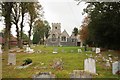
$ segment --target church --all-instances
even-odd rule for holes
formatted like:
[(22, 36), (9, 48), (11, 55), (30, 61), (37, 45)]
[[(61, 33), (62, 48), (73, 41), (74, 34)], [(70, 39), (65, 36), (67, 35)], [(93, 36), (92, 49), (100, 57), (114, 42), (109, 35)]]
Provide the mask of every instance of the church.
[(52, 29), (50, 30), (50, 34), (47, 40), (46, 41), (46, 45), (49, 46), (80, 46), (80, 36), (78, 36), (80, 35), (74, 36), (73, 32), (70, 37), (66, 30), (65, 29), (62, 33), (61, 30), (61, 23), (52, 23)]

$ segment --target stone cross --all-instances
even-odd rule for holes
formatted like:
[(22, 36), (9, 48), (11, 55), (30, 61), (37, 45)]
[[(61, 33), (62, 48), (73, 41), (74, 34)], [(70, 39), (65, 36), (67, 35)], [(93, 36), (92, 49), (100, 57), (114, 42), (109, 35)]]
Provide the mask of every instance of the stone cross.
[(8, 65), (16, 65), (16, 54), (12, 53), (9, 53), (8, 56)]
[(95, 60), (91, 58), (87, 58), (89, 59), (85, 59), (84, 62), (84, 71), (87, 71), (91, 73), (95, 73), (96, 75), (96, 67)]

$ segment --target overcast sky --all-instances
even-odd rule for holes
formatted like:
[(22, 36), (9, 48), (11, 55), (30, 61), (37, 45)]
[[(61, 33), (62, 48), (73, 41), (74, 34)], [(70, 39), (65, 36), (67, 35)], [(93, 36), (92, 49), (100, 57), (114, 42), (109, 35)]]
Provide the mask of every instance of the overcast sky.
[[(40, 4), (43, 6), (43, 10), (45, 13), (44, 12), (44, 17), (50, 24), (51, 26), (51, 23), (61, 23), (61, 29), (63, 32), (64, 28), (68, 33), (70, 36), (72, 32), (74, 27), (80, 28), (80, 26), (82, 22), (85, 15), (82, 15), (83, 10), (87, 5), (86, 6), (85, 2), (81, 2), (78, 6), (77, 3), (79, 3), (73, 0), (65, 0), (67, 1), (63, 0), (39, 0)], [(11, 30), (13, 35), (15, 36), (16, 34), (15, 29), (16, 31), (15, 26), (13, 29), (13, 26)], [(27, 27), (27, 24), (24, 28), (25, 33), (28, 33), (26, 32), (30, 29)], [(2, 28), (3, 27), (1, 21), (0, 23), (0, 31)]]
[(61, 28), (63, 32), (64, 28), (68, 33), (70, 36), (72, 32), (74, 27), (75, 27), (79, 28), (81, 24), (82, 20), (83, 22), (84, 15), (82, 15), (83, 9), (88, 5), (85, 5), (85, 2), (81, 2), (78, 6), (77, 3), (79, 3), (74, 0), (39, 0), (42, 5), (45, 12), (44, 17), (45, 15), (46, 20), (51, 24), (52, 23), (61, 23)]

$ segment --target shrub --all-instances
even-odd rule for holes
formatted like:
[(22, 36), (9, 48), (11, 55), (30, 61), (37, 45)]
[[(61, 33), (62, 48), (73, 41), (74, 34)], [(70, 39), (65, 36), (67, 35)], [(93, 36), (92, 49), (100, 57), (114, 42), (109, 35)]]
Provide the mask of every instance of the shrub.
[(27, 59), (24, 60), (23, 62), (24, 62), (23, 66), (28, 64), (32, 63), (32, 59), (27, 58)]

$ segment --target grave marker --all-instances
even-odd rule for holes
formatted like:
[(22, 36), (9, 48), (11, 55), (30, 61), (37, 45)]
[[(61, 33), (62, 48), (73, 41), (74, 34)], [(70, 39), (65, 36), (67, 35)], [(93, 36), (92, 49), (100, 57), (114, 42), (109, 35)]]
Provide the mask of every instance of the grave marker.
[(2, 54), (2, 45), (0, 45), (0, 54)]
[(41, 72), (33, 76), (33, 80), (40, 80), (38, 79), (42, 80), (40, 79), (45, 78), (48, 80), (52, 80), (49, 78), (55, 78), (55, 75), (53, 74), (50, 73), (52, 72)]
[(78, 49), (78, 53), (81, 53), (83, 51), (80, 49)]
[(12, 53), (9, 53), (8, 56), (8, 65), (16, 65), (16, 54)]
[(93, 46), (92, 51), (95, 52), (95, 47), (94, 48)]
[(112, 73), (115, 74), (119, 71), (120, 71), (120, 62), (116, 61), (117, 62), (112, 63)]
[(59, 52), (57, 52), (58, 50), (59, 49), (55, 48), (53, 52), (55, 54)]
[(96, 53), (100, 53), (100, 48), (96, 48)]
[(96, 75), (96, 67), (95, 60), (91, 58), (87, 58), (89, 59), (85, 59), (84, 62), (84, 70), (90, 72), (91, 73), (95, 73)]
[(92, 74), (82, 70), (73, 70), (72, 74), (71, 72), (70, 74), (70, 78), (92, 78), (94, 76)]

